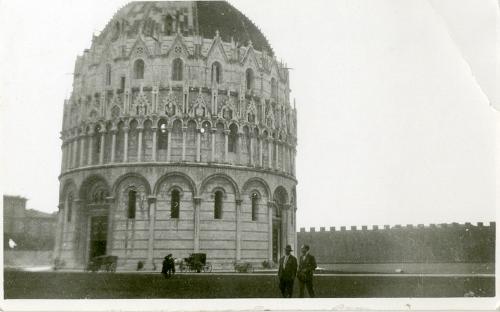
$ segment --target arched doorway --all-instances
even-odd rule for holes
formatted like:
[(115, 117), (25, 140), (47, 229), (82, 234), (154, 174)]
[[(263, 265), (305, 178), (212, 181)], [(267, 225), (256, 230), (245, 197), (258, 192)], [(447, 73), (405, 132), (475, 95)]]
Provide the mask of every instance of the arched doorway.
[(108, 231), (109, 224), (108, 220), (109, 216), (109, 203), (107, 199), (110, 193), (109, 188), (104, 179), (97, 177), (92, 177), (83, 184), (81, 192), (81, 198), (83, 198), (81, 219), (82, 221), (82, 238), (85, 238), (85, 242), (80, 250), (80, 254), (85, 265), (91, 259), (98, 256), (106, 255), (109, 248), (108, 237), (109, 229)]
[(282, 256), (284, 247), (287, 243), (286, 234), (286, 230), (287, 222), (286, 224), (285, 206), (288, 201), (288, 195), (285, 189), (281, 186), (276, 189), (274, 193), (274, 202), (272, 223), (272, 257), (274, 262), (278, 262), (279, 258)]

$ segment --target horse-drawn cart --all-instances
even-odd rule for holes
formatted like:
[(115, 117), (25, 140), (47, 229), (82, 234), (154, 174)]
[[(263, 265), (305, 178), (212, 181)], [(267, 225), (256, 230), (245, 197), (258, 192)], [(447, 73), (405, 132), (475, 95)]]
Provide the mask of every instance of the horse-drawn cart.
[(193, 253), (195, 254), (191, 254), (188, 258), (184, 258), (182, 262), (179, 265), (179, 271), (184, 272), (195, 272), (199, 273), (203, 271), (204, 272), (211, 272), (212, 270), (212, 266), (210, 263), (206, 262), (206, 254), (204, 253)]
[(102, 270), (108, 272), (116, 272), (117, 263), (118, 257), (116, 256), (110, 256), (102, 255), (104, 256), (100, 256), (92, 258), (89, 262), (87, 266), (86, 271), (96, 272), (100, 270)]

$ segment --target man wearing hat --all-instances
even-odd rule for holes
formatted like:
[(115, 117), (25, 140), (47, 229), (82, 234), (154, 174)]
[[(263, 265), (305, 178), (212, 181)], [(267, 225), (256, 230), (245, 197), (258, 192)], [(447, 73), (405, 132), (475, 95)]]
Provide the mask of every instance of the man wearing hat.
[(291, 245), (286, 245), (285, 252), (285, 256), (281, 257), (279, 261), (279, 268), (278, 273), (280, 290), (284, 298), (290, 298), (292, 297), (294, 281), (296, 275), (297, 269), (297, 260), (291, 253), (292, 250)]

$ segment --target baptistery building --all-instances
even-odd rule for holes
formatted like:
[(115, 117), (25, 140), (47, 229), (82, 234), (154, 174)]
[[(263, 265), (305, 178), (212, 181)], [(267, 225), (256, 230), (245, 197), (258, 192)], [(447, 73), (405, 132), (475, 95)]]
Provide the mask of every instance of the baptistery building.
[(91, 46), (76, 59), (72, 94), (64, 105), (58, 223), (54, 258), (69, 268), (84, 268), (93, 257), (104, 255), (118, 256), (118, 270), (135, 270), (140, 261), (150, 270), (160, 266), (163, 258), (170, 253), (177, 258), (187, 257), (192, 253), (206, 253), (207, 259), (215, 269), (229, 269), (237, 262), (248, 262), (258, 265), (265, 260), (277, 262), (286, 244), (296, 245), (296, 193), (295, 162), (297, 138), (296, 106), (290, 104), (289, 72), (285, 64), (277, 60), (267, 39), (249, 19), (227, 2), (159, 2), (132, 2), (118, 10), (101, 32), (93, 36)]

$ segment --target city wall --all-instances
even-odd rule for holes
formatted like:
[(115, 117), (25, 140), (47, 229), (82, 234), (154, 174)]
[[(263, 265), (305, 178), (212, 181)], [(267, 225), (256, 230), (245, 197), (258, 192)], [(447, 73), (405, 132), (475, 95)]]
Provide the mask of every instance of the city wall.
[(328, 230), (323, 227), (319, 229), (311, 228), (307, 231), (302, 227), (297, 234), (298, 245), (309, 244), (311, 248), (311, 253), (315, 255), (318, 264), (355, 263), (361, 264), (366, 263), (494, 263), (495, 251), (495, 222), (491, 222), (487, 225), (480, 223), (474, 225), (470, 223), (461, 224), (455, 223), (450, 224), (412, 225), (403, 226), (399, 225), (391, 227), (387, 225), (383, 227), (373, 226), (370, 230), (366, 225), (359, 228), (353, 226), (349, 228), (343, 226), (339, 229), (332, 227)]

